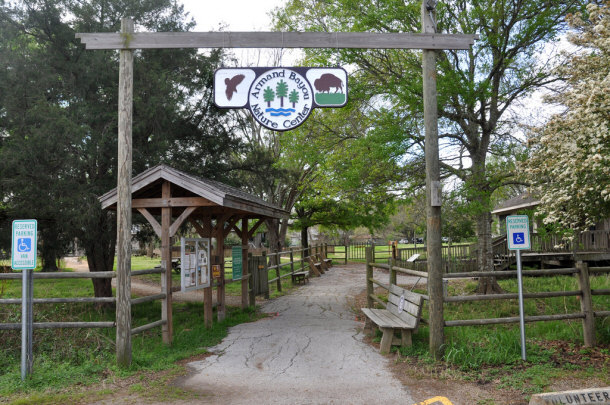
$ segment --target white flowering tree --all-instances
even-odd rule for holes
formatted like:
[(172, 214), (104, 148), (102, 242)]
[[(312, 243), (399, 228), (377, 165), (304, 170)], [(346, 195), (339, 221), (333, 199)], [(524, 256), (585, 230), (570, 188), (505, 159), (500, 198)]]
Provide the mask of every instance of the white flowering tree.
[(565, 78), (568, 88), (547, 100), (565, 106), (565, 111), (552, 117), (548, 123), (536, 133), (530, 141), (532, 153), (526, 169), (531, 181), (541, 198), (541, 213), (545, 215), (544, 223), (555, 223), (561, 227), (580, 231), (610, 216), (610, 1), (603, 4), (588, 4), (586, 15), (572, 15), (567, 18), (575, 31), (569, 38), (571, 43), (579, 47), (579, 52), (566, 57), (566, 62), (557, 69), (557, 74)]

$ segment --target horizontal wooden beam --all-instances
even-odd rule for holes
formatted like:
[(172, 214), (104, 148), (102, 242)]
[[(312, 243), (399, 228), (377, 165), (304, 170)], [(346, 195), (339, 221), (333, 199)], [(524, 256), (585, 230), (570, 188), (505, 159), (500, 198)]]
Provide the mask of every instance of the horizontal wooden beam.
[(178, 207), (190, 207), (211, 206), (215, 206), (216, 204), (202, 197), (174, 197), (169, 199), (159, 198), (133, 199), (132, 202), (132, 208), (155, 208)]
[(132, 33), (128, 38), (118, 33), (77, 33), (75, 37), (80, 39), (87, 49), (147, 49), (170, 48), (322, 48), (399, 49), (469, 49), (479, 35), (455, 34), (392, 33), (353, 32), (337, 32), (333, 33), (321, 32), (157, 32)]

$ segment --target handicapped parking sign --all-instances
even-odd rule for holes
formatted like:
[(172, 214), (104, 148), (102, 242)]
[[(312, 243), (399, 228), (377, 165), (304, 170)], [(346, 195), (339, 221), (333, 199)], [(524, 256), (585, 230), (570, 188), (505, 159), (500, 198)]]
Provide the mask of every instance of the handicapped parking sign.
[(16, 270), (32, 269), (36, 269), (36, 261), (37, 257), (36, 253), (37, 239), (37, 220), (14, 220), (12, 229), (11, 267)]
[(514, 215), (506, 217), (506, 221), (508, 248), (511, 250), (518, 250), (529, 249), (531, 248), (529, 230), (529, 219), (527, 215)]
[(32, 243), (32, 239), (28, 238), (19, 238), (17, 244), (17, 251), (20, 252), (30, 252), (31, 250)]

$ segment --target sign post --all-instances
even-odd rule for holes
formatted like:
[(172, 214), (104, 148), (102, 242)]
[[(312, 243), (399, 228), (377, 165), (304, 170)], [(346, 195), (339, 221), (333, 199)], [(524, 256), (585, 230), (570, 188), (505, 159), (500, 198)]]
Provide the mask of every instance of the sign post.
[(523, 304), (523, 288), (522, 283), (521, 250), (529, 249), (531, 248), (529, 228), (529, 219), (527, 215), (513, 215), (506, 218), (507, 237), (508, 249), (516, 251), (517, 264), (518, 284), (519, 309), (520, 321), (521, 349), (522, 359), (526, 361), (525, 338), (524, 309)]
[(11, 261), (11, 267), (16, 270), (22, 270), (22, 340), (21, 363), (21, 379), (25, 380), (28, 375), (32, 373), (33, 363), (33, 353), (32, 349), (33, 343), (33, 280), (32, 271), (36, 268), (37, 250), (37, 220), (15, 220), (12, 224), (12, 238)]

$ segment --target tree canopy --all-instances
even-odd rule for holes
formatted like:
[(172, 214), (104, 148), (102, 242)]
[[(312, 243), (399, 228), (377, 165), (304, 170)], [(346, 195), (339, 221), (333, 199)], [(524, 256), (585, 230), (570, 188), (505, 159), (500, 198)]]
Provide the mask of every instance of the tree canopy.
[(575, 230), (584, 230), (602, 219), (607, 219), (610, 208), (610, 4), (591, 4), (587, 6), (586, 12), (569, 15), (568, 20), (575, 31), (569, 37), (570, 42), (580, 50), (572, 54), (565, 53), (566, 61), (555, 70), (556, 74), (565, 80), (567, 87), (548, 97), (548, 102), (563, 106), (564, 111), (553, 116), (546, 125), (538, 130), (530, 140), (531, 156), (526, 165), (528, 175), (541, 202), (539, 210), (545, 217), (544, 222)]
[[(96, 197), (116, 186), (118, 53), (110, 51), (86, 51), (75, 37), (76, 32), (118, 32), (123, 15), (130, 15), (148, 31), (186, 31), (195, 25), (187, 19), (183, 8), (168, 0), (136, 1), (97, 0), (82, 2), (59, 0), (38, 0), (25, 2), (0, 4), (0, 132), (0, 185), (8, 219), (18, 217), (39, 218), (42, 243), (41, 248), (46, 268), (52, 269), (57, 256), (65, 252), (65, 245), (77, 237), (85, 248), (91, 271), (112, 270), (116, 221), (110, 214), (101, 211)], [(239, 145), (239, 140), (229, 135), (224, 124), (224, 112), (217, 110), (211, 101), (213, 72), (220, 62), (221, 54), (216, 51), (207, 56), (192, 50), (143, 50), (135, 53), (134, 76), (133, 169), (135, 174), (159, 162), (171, 161), (171, 165), (213, 177), (226, 177), (230, 152)]]
[[(465, 200), (471, 204), (471, 213), (475, 216), (478, 239), (479, 269), (490, 270), (494, 267), (491, 255), (491, 223), (492, 193), (499, 188), (517, 181), (514, 171), (494, 170), (488, 163), (489, 156), (499, 155), (515, 161), (508, 153), (521, 141), (514, 137), (515, 127), (510, 107), (534, 91), (557, 80), (546, 68), (544, 61), (538, 58), (544, 46), (555, 40), (565, 27), (564, 16), (583, 4), (574, 0), (542, 2), (525, 1), (501, 2), (472, 0), (439, 2), (437, 6), (437, 33), (477, 33), (481, 37), (469, 51), (438, 51), (437, 72), (439, 131), (443, 176), (457, 178), (463, 185)], [(385, 144), (391, 152), (385, 154), (391, 160), (400, 162), (408, 185), (421, 188), (424, 172), (423, 155), (424, 151), (421, 53), (417, 51), (326, 49), (306, 51), (308, 63), (330, 64), (339, 63), (353, 68), (350, 83), (350, 100), (361, 99), (361, 112), (369, 121), (363, 131), (343, 135), (391, 140)], [(420, 32), (420, 2), (383, 0), (374, 2), (347, 0), (320, 2), (313, 0), (293, 0), (275, 14), (277, 28), (290, 30), (333, 31)], [(346, 155), (354, 162), (362, 156)]]

